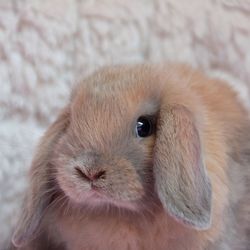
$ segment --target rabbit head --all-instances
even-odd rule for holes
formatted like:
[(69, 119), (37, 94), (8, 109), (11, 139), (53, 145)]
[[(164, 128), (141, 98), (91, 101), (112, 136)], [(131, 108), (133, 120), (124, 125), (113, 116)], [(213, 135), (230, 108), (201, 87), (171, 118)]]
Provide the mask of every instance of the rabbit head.
[(49, 128), (42, 139), (33, 161), (30, 174), (31, 180), (22, 216), (13, 241), (16, 246), (24, 244), (34, 236), (41, 223), (43, 217), (55, 198), (55, 190), (73, 206), (86, 207), (90, 209), (103, 209), (103, 213), (107, 212), (106, 207), (121, 209), (138, 212), (150, 209), (155, 206), (161, 206), (168, 213), (180, 222), (197, 229), (204, 229), (209, 227), (211, 214), (211, 187), (203, 155), (203, 145), (202, 138), (203, 122), (202, 107), (196, 106), (195, 97), (186, 89), (184, 96), (182, 86), (165, 70), (148, 66), (128, 67), (104, 68), (77, 85), (72, 94), (70, 102), (57, 119)]

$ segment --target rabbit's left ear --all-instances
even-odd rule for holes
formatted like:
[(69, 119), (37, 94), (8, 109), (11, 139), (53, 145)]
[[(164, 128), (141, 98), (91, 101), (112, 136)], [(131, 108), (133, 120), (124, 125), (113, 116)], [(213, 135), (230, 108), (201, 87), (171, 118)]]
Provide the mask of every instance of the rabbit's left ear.
[(172, 107), (166, 107), (160, 110), (157, 128), (154, 161), (154, 171), (156, 191), (163, 206), (169, 213), (172, 216), (181, 222), (197, 229), (206, 229), (210, 226), (211, 214), (211, 188), (210, 181), (206, 173), (205, 167), (203, 162), (201, 144), (198, 131), (195, 125), (194, 117), (188, 109), (181, 105), (177, 105)]

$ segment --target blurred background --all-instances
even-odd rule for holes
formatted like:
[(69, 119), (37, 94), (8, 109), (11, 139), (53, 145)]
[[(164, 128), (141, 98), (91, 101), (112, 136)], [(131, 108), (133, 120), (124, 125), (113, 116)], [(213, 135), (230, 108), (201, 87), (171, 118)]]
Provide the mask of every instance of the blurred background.
[(16, 222), (16, 217), (26, 185), (26, 176), (30, 163), (34, 148), (45, 129), (55, 118), (59, 110), (67, 102), (71, 87), (74, 83), (102, 65), (132, 63), (170, 61), (185, 62), (203, 70), (210, 74), (227, 80), (238, 92), (240, 97), (246, 106), (250, 108), (250, 0), (191, 0), (187, 1), (165, 0), (10, 0), (0, 0), (0, 182), (0, 243), (8, 234), (11, 227)]

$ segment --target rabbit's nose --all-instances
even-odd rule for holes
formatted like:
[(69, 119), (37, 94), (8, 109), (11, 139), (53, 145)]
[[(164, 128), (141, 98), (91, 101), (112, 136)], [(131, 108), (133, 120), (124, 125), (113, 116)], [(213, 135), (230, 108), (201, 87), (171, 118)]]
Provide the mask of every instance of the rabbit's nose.
[(99, 170), (90, 172), (82, 170), (80, 167), (75, 167), (75, 169), (77, 173), (81, 178), (90, 182), (97, 181), (95, 180), (101, 179), (105, 179), (105, 174), (107, 173), (103, 170)]

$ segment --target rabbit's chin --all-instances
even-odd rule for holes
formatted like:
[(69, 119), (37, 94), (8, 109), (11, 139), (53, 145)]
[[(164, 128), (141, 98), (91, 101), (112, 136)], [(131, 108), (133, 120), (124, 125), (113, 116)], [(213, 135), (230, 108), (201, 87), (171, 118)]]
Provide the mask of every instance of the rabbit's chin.
[(112, 198), (108, 197), (108, 196), (101, 193), (97, 191), (93, 190), (91, 190), (85, 195), (83, 203), (87, 206), (97, 208), (97, 207), (102, 208), (113, 208), (124, 209), (132, 211), (136, 211), (138, 210), (137, 203), (136, 201), (132, 201), (128, 200), (128, 201), (119, 200)]
[(109, 196), (100, 190), (99, 190), (92, 188), (80, 192), (70, 188), (62, 188), (63, 191), (70, 201), (76, 204), (77, 206), (84, 207), (92, 209), (102, 209), (107, 210), (112, 209), (127, 210), (133, 212), (135, 212), (139, 210), (138, 204), (138, 200), (133, 200), (129, 199), (125, 200), (117, 199)]

